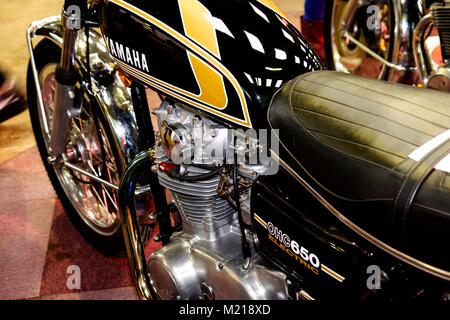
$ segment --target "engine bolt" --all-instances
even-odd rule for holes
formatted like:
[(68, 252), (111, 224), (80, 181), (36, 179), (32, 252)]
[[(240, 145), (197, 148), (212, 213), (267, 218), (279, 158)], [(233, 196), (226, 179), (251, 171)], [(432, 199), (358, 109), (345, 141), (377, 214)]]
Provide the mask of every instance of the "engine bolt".
[(48, 164), (52, 165), (56, 162), (57, 158), (52, 156), (49, 156), (47, 159)]
[(206, 282), (202, 282), (201, 285), (201, 289), (203, 294), (202, 298), (205, 300), (214, 300), (215, 298), (214, 293), (214, 289)]
[(162, 235), (158, 234), (154, 236), (153, 240), (156, 242), (162, 241), (161, 240), (161, 236)]
[(198, 123), (201, 119), (198, 115), (195, 115), (192, 120), (192, 122), (194, 125)]

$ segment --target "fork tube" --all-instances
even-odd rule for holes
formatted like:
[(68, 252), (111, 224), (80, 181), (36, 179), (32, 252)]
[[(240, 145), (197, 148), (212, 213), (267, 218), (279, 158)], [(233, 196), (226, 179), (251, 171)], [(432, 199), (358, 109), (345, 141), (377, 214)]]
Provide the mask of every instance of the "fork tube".
[(57, 68), (55, 74), (55, 104), (53, 112), (51, 139), (52, 156), (59, 157), (65, 150), (70, 125), (71, 111), (73, 106), (75, 95), (75, 87), (77, 76), (74, 66), (75, 56), (75, 48), (78, 32), (81, 28), (82, 7), (80, 7), (81, 1), (66, 1), (61, 15), (61, 19), (63, 31), (63, 45), (60, 63)]

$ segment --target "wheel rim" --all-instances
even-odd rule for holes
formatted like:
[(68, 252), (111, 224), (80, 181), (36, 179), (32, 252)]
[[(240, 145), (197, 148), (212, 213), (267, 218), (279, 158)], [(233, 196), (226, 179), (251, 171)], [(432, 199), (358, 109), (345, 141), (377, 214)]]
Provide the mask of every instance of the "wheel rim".
[[(116, 193), (85, 176), (71, 170), (64, 166), (60, 168), (53, 166), (54, 171), (67, 197), (78, 214), (89, 227), (97, 233), (104, 236), (109, 236), (115, 234), (120, 226), (118, 210), (118, 197)], [(115, 185), (119, 185), (120, 177), (118, 167), (115, 161), (110, 142), (101, 122), (89, 112), (89, 97), (85, 97), (82, 108), (82, 112), (80, 116), (73, 119), (71, 123), (70, 136), (70, 147), (67, 152), (73, 164)], [(56, 63), (52, 63), (45, 66), (41, 71), (39, 76), (46, 118), (50, 133), (52, 129), (52, 115), (55, 87), (55, 77)], [(41, 128), (45, 143), (48, 151), (50, 142), (48, 138)]]
[[(371, 56), (348, 40), (342, 37), (339, 33), (339, 28), (345, 8), (349, 1), (335, 0), (333, 4), (331, 18), (331, 51), (335, 69), (338, 71), (357, 74), (368, 78), (383, 79), (388, 69), (386, 65), (377, 59)], [(387, 60), (389, 60), (389, 55), (391, 43), (390, 39), (391, 29), (391, 11), (388, 3), (385, 4), (374, 2), (380, 8), (381, 18), (380, 28), (375, 36), (375, 30), (370, 32), (374, 34), (369, 34), (368, 28), (359, 21), (354, 21), (351, 26), (349, 32), (352, 36), (365, 45)], [(354, 17), (362, 16), (368, 19), (370, 17), (366, 12), (368, 5), (361, 7)]]

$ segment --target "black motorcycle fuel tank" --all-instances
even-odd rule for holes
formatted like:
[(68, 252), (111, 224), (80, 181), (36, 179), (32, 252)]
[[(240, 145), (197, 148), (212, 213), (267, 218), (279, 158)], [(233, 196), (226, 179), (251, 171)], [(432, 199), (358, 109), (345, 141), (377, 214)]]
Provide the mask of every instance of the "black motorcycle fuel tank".
[(227, 125), (248, 128), (267, 128), (265, 103), (283, 83), (303, 73), (323, 68), (319, 58), (299, 32), (270, 0), (174, 0), (156, 1), (131, 0), (106, 0), (101, 4), (102, 31), (109, 51), (119, 65), (127, 74), (158, 91)]

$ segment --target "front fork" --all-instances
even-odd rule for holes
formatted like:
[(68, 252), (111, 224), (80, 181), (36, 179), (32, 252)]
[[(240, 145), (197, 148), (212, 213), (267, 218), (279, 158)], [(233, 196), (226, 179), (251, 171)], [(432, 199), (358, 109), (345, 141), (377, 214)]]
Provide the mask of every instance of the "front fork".
[(82, 25), (81, 12), (80, 7), (73, 5), (69, 5), (63, 9), (61, 16), (61, 21), (63, 29), (63, 45), (60, 64), (57, 66), (55, 74), (55, 102), (53, 110), (52, 125), (52, 129), (50, 135), (51, 154), (54, 159), (60, 158), (65, 153), (68, 137), (70, 130), (70, 122), (73, 117), (78, 116), (82, 107), (76, 102), (80, 96), (80, 92), (76, 90), (77, 75), (75, 67), (75, 58), (77, 37)]

